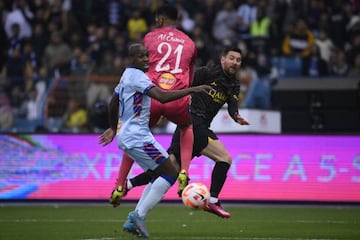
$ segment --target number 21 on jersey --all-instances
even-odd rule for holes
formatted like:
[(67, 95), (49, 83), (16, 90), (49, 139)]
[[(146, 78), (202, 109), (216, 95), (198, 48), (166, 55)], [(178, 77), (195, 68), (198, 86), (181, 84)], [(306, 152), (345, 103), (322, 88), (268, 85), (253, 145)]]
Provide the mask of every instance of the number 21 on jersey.
[[(165, 42), (163, 42), (158, 45), (157, 50), (159, 54), (163, 54), (163, 56), (157, 64), (155, 68), (156, 71), (159, 72), (168, 71), (173, 74), (181, 73), (183, 71), (180, 67), (180, 63), (182, 55), (183, 49), (183, 45), (179, 44), (174, 50), (172, 47), (169, 43)], [(170, 67), (170, 65), (167, 61), (171, 56), (172, 53), (176, 56), (175, 65)]]

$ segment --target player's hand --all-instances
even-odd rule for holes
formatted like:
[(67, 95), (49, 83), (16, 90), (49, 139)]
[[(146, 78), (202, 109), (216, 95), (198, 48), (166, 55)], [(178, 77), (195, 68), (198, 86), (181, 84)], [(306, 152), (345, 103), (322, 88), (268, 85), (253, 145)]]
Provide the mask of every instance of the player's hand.
[(115, 135), (115, 131), (113, 129), (109, 128), (99, 137), (99, 144), (102, 144), (100, 145), (105, 146), (112, 142), (113, 138), (114, 140)]
[(234, 117), (236, 118), (236, 122), (241, 125), (250, 125), (250, 123), (248, 122), (238, 114)]
[(209, 91), (214, 90), (211, 86), (207, 85), (199, 85), (201, 86), (192, 87), (193, 91), (193, 92), (197, 93), (198, 92), (208, 93)]

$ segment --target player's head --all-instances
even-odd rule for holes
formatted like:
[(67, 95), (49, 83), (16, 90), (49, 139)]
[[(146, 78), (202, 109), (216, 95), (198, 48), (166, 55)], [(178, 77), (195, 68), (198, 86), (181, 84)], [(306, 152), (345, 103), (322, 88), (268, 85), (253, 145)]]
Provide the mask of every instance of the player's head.
[(239, 69), (241, 65), (242, 60), (242, 56), (241, 51), (238, 47), (236, 47), (229, 46), (224, 48), (221, 57), (221, 65), (224, 72), (229, 75), (234, 75)]
[(131, 66), (132, 66), (139, 69), (143, 71), (146, 71), (149, 67), (149, 62), (148, 51), (146, 47), (143, 44), (139, 43), (134, 43), (129, 46), (128, 53), (129, 58)]
[(155, 13), (155, 17), (156, 27), (161, 27), (165, 26), (176, 25), (176, 24), (178, 17), (178, 11), (176, 7), (168, 4), (163, 4), (165, 5), (160, 6)]

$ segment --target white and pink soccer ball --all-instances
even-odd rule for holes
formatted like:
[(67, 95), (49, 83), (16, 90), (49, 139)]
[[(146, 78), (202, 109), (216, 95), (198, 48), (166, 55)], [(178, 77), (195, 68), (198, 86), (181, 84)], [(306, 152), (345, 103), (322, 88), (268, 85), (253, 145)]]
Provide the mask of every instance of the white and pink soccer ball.
[(182, 192), (182, 200), (185, 206), (189, 208), (196, 209), (202, 209), (208, 204), (210, 197), (210, 193), (207, 187), (202, 183), (192, 183), (188, 185), (187, 185), (183, 191)]

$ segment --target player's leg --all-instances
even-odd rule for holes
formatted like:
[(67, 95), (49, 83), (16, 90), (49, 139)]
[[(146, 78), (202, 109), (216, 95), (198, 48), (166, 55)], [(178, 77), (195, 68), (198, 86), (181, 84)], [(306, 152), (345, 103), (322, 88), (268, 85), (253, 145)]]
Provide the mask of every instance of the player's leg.
[(190, 179), (189, 176), (189, 170), (190, 164), (192, 157), (192, 150), (194, 138), (192, 125), (187, 125), (189, 126), (183, 127), (180, 130), (180, 142), (181, 146), (180, 149), (182, 158), (181, 159), (181, 170), (178, 177), (179, 186), (178, 187), (178, 194), (180, 197), (183, 190), (186, 186), (187, 186)]
[(128, 175), (133, 164), (133, 160), (125, 153), (124, 154), (119, 168), (118, 175), (118, 176), (116, 180), (116, 185), (110, 196), (109, 202), (115, 207), (119, 206), (121, 201), (122, 197), (126, 196), (128, 189), (127, 182), (126, 184), (126, 179)]
[(211, 196), (206, 210), (224, 218), (228, 218), (232, 215), (227, 212), (220, 206), (220, 202), (218, 198), (219, 194), (222, 189), (227, 177), (227, 173), (231, 165), (232, 159), (225, 147), (220, 140), (216, 139), (209, 138), (208, 145), (203, 149), (201, 153), (211, 159), (215, 161), (215, 165), (212, 172), (210, 191)]
[[(127, 180), (127, 177), (133, 164), (133, 161), (125, 152), (119, 167), (118, 176), (116, 180), (115, 187), (111, 194), (111, 196), (109, 200), (110, 204), (111, 204), (115, 207), (119, 206), (121, 201), (122, 197), (126, 196), (128, 190), (129, 190), (134, 186), (138, 186), (146, 184), (151, 180), (146, 172), (142, 175), (137, 178), (134, 183), (131, 181)], [(152, 99), (151, 106), (151, 113), (149, 125), (151, 127), (155, 125), (161, 117), (163, 109), (162, 108), (162, 104), (154, 99)]]
[(180, 138), (181, 166), (181, 170), (178, 179), (179, 184), (178, 189), (178, 193), (180, 197), (182, 191), (188, 184), (189, 179), (188, 175), (190, 164), (192, 157), (194, 137), (193, 130), (190, 117), (189, 110), (190, 97), (186, 97), (176, 101), (165, 104), (165, 108), (164, 115), (167, 119), (173, 122), (178, 125), (179, 129)]
[(151, 169), (160, 175), (156, 179), (145, 188), (146, 190), (142, 195), (136, 207), (136, 211), (130, 213), (129, 218), (136, 226), (140, 233), (145, 237), (150, 237), (145, 224), (145, 219), (149, 211), (155, 207), (160, 201), (168, 190), (175, 182), (178, 175), (178, 170), (173, 164), (168, 157), (167, 153), (158, 142), (153, 142), (155, 143), (145, 145), (143, 148), (133, 148), (126, 151), (144, 170)]
[[(171, 145), (168, 150), (169, 158), (172, 163), (177, 169), (178, 173), (180, 171), (180, 167), (181, 163), (180, 159), (180, 132), (179, 127), (177, 127), (174, 134), (172, 138)], [(126, 184), (128, 192), (131, 188), (146, 185), (159, 176), (159, 173), (154, 171), (150, 169), (130, 179), (127, 179)], [(198, 149), (198, 154), (196, 155), (200, 155), (200, 149)]]

